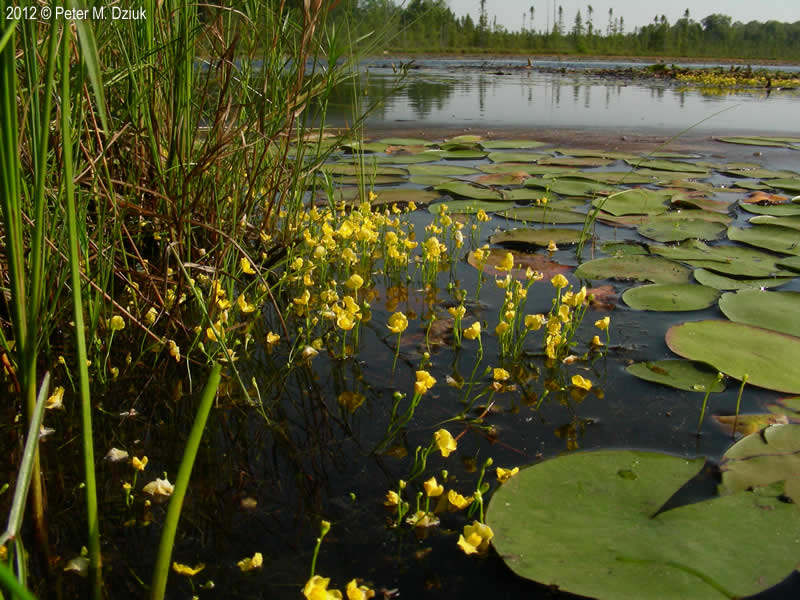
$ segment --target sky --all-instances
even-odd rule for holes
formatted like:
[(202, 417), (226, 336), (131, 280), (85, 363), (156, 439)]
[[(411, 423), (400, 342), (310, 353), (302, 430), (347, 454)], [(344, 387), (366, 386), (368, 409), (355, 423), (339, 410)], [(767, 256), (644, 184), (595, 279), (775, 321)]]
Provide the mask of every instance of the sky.
[[(587, 6), (591, 4), (594, 11), (594, 28), (605, 31), (608, 24), (608, 10), (613, 7), (614, 17), (623, 16), (626, 33), (636, 27), (651, 23), (654, 16), (664, 14), (671, 24), (681, 17), (688, 6), (692, 20), (699, 21), (709, 14), (719, 13), (731, 16), (733, 21), (762, 21), (775, 20), (787, 22), (800, 21), (800, 0), (723, 0), (685, 0), (681, 2), (671, 2), (647, 0), (556, 0), (556, 6), (563, 5), (565, 29), (570, 30), (579, 8), (585, 23)], [(527, 15), (531, 5), (535, 10), (534, 30), (543, 30), (547, 27), (549, 14), (549, 27), (553, 26), (553, 0), (486, 0), (490, 23), (495, 14), (498, 23), (513, 31), (520, 30), (524, 11), (526, 15), (525, 26), (531, 28)], [(457, 17), (469, 12), (477, 23), (480, 0), (446, 0)]]

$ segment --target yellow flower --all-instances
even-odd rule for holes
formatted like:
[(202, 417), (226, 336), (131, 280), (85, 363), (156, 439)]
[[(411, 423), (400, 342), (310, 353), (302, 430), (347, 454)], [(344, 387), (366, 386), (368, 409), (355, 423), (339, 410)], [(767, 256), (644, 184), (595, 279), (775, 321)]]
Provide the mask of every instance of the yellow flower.
[(508, 275), (503, 279), (496, 279), (495, 281), (498, 288), (502, 289), (506, 289), (509, 285), (511, 281), (511, 279), (510, 275)]
[(344, 285), (349, 288), (353, 290), (357, 290), (363, 286), (364, 282), (363, 278), (359, 275), (354, 273), (350, 277), (345, 283)]
[(449, 432), (445, 429), (440, 429), (434, 433), (435, 442), (443, 457), (447, 457), (458, 448), (455, 440)]
[(502, 336), (509, 328), (509, 327), (508, 323), (504, 322), (500, 322), (495, 328), (495, 332), (498, 336)]
[(462, 495), (451, 489), (448, 493), (447, 497), (449, 503), (457, 509), (462, 510), (468, 507), (472, 503), (472, 498), (466, 498)]
[(461, 305), (457, 307), (450, 307), (447, 309), (449, 314), (455, 319), (463, 318), (466, 311), (465, 306)]
[(558, 313), (558, 317), (563, 323), (567, 323), (570, 319), (570, 309), (568, 305), (562, 304), (559, 308)]
[(427, 371), (421, 370), (416, 371), (416, 381), (414, 385), (414, 390), (416, 394), (424, 394), (436, 383), (436, 379), (431, 376)]
[(298, 297), (292, 299), (293, 303), (298, 306), (303, 306), (307, 305), (310, 299), (310, 293), (308, 289), (305, 289), (302, 294)]
[(134, 469), (141, 471), (143, 471), (148, 463), (148, 458), (149, 457), (145, 456), (140, 459), (137, 457), (133, 457), (131, 463)]
[(158, 313), (154, 307), (150, 307), (145, 316), (145, 320), (146, 324), (151, 325), (155, 322)]
[(378, 195), (373, 192), (375, 191), (370, 190), (369, 193), (368, 198), (369, 196), (369, 201), (372, 202), (378, 198)]
[(464, 329), (463, 336), (467, 339), (473, 340), (479, 338), (481, 333), (481, 328), (480, 323), (476, 321), (469, 327)]
[(582, 286), (581, 290), (574, 296), (575, 304), (572, 306), (577, 306), (582, 305), (585, 301), (587, 297), (587, 290), (585, 286)]
[(569, 282), (564, 275), (559, 273), (551, 279), (551, 283), (555, 288), (560, 289), (567, 286)]
[(496, 381), (504, 381), (509, 379), (510, 375), (508, 371), (502, 368), (493, 368), (493, 379)]
[(290, 268), (294, 270), (298, 270), (302, 269), (304, 262), (304, 261), (302, 257), (297, 257), (296, 259), (291, 262)]
[(181, 358), (180, 349), (178, 345), (172, 340), (167, 340), (167, 347), (169, 355), (174, 358), (176, 362), (180, 362)]
[(255, 274), (255, 270), (254, 270), (250, 261), (245, 257), (240, 258), (240, 264), (242, 271), (246, 274), (251, 275)]
[(539, 330), (545, 322), (545, 318), (542, 314), (538, 314), (532, 315), (530, 314), (525, 316), (524, 321), (525, 327), (529, 330)]
[(337, 397), (338, 403), (352, 413), (364, 403), (365, 399), (364, 395), (356, 392), (348, 391), (344, 391)]
[(547, 249), (550, 252), (554, 252), (558, 250), (558, 248), (554, 240), (550, 240)]
[(493, 532), (489, 526), (474, 520), (472, 525), (465, 526), (463, 535), (460, 535), (457, 544), (466, 554), (483, 553), (488, 550), (489, 542), (493, 536)]
[(586, 390), (590, 390), (592, 386), (592, 382), (588, 379), (584, 378), (579, 375), (575, 375), (571, 377), (571, 382), (573, 386)]
[[(348, 600), (369, 600), (375, 596), (375, 592), (371, 589), (365, 586), (358, 586), (357, 581), (354, 579), (347, 584), (346, 593)], [(369, 193), (373, 196), (372, 192)]]
[(122, 317), (118, 315), (114, 315), (110, 320), (109, 328), (113, 331), (118, 331), (124, 329), (125, 325), (125, 321)]
[(237, 565), (242, 572), (245, 572), (260, 568), (263, 566), (263, 557), (260, 552), (256, 552), (252, 557), (247, 557), (237, 562)]
[(610, 317), (607, 316), (599, 320), (594, 323), (594, 326), (604, 331), (608, 329), (610, 322)]
[(444, 487), (441, 485), (439, 485), (435, 477), (431, 477), (430, 479), (424, 482), (423, 486), (426, 494), (430, 497), (436, 497), (442, 495), (444, 491)]
[(343, 298), (344, 306), (345, 304), (344, 310), (353, 317), (360, 316), (360, 308), (351, 296), (348, 295)]
[(270, 348), (277, 344), (280, 339), (280, 336), (270, 331), (266, 336), (266, 342), (267, 344)]
[(403, 312), (395, 312), (388, 320), (387, 326), (392, 333), (401, 334), (408, 326), (408, 320), (406, 316)]
[(221, 322), (217, 321), (214, 325), (214, 327), (208, 327), (206, 331), (206, 338), (210, 341), (215, 342), (219, 341), (218, 337), (214, 330), (216, 329), (216, 331), (219, 335), (224, 337), (224, 333)]
[(503, 259), (497, 267), (497, 270), (504, 271), (510, 271), (514, 266), (514, 257), (511, 252), (507, 252)]
[(231, 305), (230, 301), (224, 298), (219, 298), (216, 303), (218, 308), (222, 311), (229, 309)]
[(349, 220), (345, 220), (340, 226), (338, 230), (337, 229), (337, 234), (343, 239), (347, 239), (352, 236), (355, 231), (353, 225)]
[(498, 467), (496, 471), (497, 478), (500, 483), (504, 483), (514, 476), (519, 472), (519, 468), (515, 467), (511, 469), (505, 469)]
[(386, 495), (386, 499), (383, 504), (390, 507), (399, 505), (401, 499), (398, 493), (394, 491), (388, 491)]
[(590, 343), (592, 344), (590, 345), (597, 347), (604, 346), (604, 343), (600, 340), (599, 336), (595, 335), (592, 339)]
[(476, 217), (478, 221), (483, 222), (487, 222), (491, 219), (483, 209), (480, 209), (477, 213)]
[(337, 318), (336, 323), (339, 328), (345, 331), (349, 331), (354, 327), (355, 323), (353, 318), (350, 314), (346, 312), (342, 312)]
[(237, 305), (240, 311), (244, 314), (248, 314), (254, 312), (256, 309), (255, 305), (248, 303), (245, 298), (245, 294), (241, 294), (237, 299)]
[(200, 563), (193, 568), (181, 563), (173, 562), (172, 569), (178, 574), (190, 577), (194, 576), (205, 568), (205, 563)]
[(46, 406), (47, 409), (64, 409), (63, 400), (64, 390), (63, 386), (57, 386), (52, 395), (47, 399)]
[(307, 600), (342, 600), (343, 596), (338, 590), (328, 590), (327, 587), (331, 578), (324, 578), (318, 575), (314, 575), (308, 580), (303, 589), (303, 594)]

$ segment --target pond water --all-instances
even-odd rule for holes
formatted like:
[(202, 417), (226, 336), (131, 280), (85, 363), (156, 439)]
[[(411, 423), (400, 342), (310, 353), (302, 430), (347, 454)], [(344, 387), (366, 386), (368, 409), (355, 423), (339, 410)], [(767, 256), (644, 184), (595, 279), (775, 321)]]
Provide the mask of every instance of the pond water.
[[(478, 378), (485, 386), (484, 367), (502, 365), (493, 332), (505, 294), (488, 274), (476, 299), (480, 273), (466, 260), (470, 247), (483, 245), (496, 233), (525, 224), (494, 214), (472, 245), (468, 243), (428, 290), (416, 278), (399, 285), (384, 270), (375, 271), (370, 321), (363, 323), (353, 357), (344, 360), (322, 353), (303, 367), (287, 369), (288, 347), (269, 352), (261, 344), (238, 363), (244, 380), (256, 382), (267, 408), (265, 417), (245, 402), (232, 384), (226, 386), (208, 424), (181, 521), (173, 559), (186, 564), (206, 563), (194, 586), (213, 580), (213, 588), (199, 589), (173, 574), (170, 597), (300, 598), (321, 518), (334, 524), (321, 547), (316, 569), (341, 590), (352, 577), (362, 578), (387, 598), (576, 598), (515, 576), (494, 551), (480, 558), (464, 555), (455, 545), (465, 517), (444, 513), (438, 528), (389, 527), (393, 514), (382, 505), (386, 494), (408, 475), (416, 447), (427, 446), (434, 431), (445, 426), (458, 438), (458, 451), (448, 459), (432, 453), (423, 478), (448, 470), (447, 487), (468, 493), (485, 458), (492, 457), (496, 467), (523, 467), (579, 449), (637, 448), (718, 460), (733, 440), (713, 422), (711, 415), (733, 413), (739, 384), (729, 379), (726, 391), (712, 395), (701, 436), (695, 435), (703, 393), (683, 391), (637, 379), (624, 369), (632, 363), (675, 357), (664, 342), (668, 328), (687, 321), (724, 318), (716, 304), (689, 313), (634, 311), (619, 298), (634, 282), (598, 279), (589, 286), (611, 286), (608, 306), (592, 305), (576, 335), (578, 354), (586, 354), (596, 319), (612, 318), (608, 352), (590, 354), (576, 365), (546, 364), (539, 341), (527, 345), (524, 361), (530, 378), (495, 396), (491, 410), (469, 412), (481, 421), (450, 421), (463, 408), (462, 391), (445, 383), (448, 377), (468, 379), (478, 356), (474, 341), (454, 348), (445, 308), (454, 304), (453, 289), (468, 290), (466, 322), (485, 322), (484, 351)], [(701, 175), (674, 175), (675, 163), (653, 177), (649, 188), (700, 191), (734, 227), (743, 227), (753, 215), (736, 203), (750, 193), (736, 184), (769, 180), (729, 172), (744, 161), (763, 168), (800, 171), (800, 151), (786, 147), (744, 146), (709, 141), (707, 136), (752, 131), (764, 134), (798, 135), (798, 96), (750, 93), (719, 97), (650, 82), (606, 81), (576, 73), (559, 74), (518, 71), (502, 76), (437, 62), (410, 73), (403, 89), (389, 96), (367, 121), (366, 138), (373, 130), (447, 128), (453, 131), (503, 129), (526, 130), (526, 140), (548, 135), (548, 128), (599, 128), (591, 150), (604, 147), (603, 135), (618, 142), (620, 131), (674, 133), (728, 107), (734, 108), (696, 126), (704, 135), (693, 152), (681, 145), (682, 161), (708, 170)], [(102, 456), (112, 445), (149, 457), (148, 475), (175, 474), (194, 412), (196, 394), (179, 371), (173, 384), (159, 388), (163, 401), (151, 403), (152, 384), (143, 398), (141, 381), (129, 382), (100, 399), (104, 414), (97, 421), (97, 452)], [(130, 478), (130, 467), (103, 462), (99, 470), (106, 527), (104, 553), (113, 597), (142, 597), (137, 578), (149, 580), (165, 505), (126, 507), (119, 483)], [(509, 246), (521, 256), (545, 256), (557, 263), (576, 291), (582, 283), (573, 273), (580, 263), (616, 253), (603, 242), (652, 243), (633, 228), (618, 226), (599, 221), (580, 258), (569, 243), (550, 253), (527, 246)], [(427, 345), (423, 315), (434, 309), (444, 324), (432, 347), (429, 370), (438, 383), (423, 399), (407, 427), (375, 453), (385, 440), (395, 391), (409, 395)], [(57, 428), (66, 438), (44, 444), (45, 461), (80, 464), (79, 444), (69, 442), (71, 427), (66, 416)], [(419, 164), (474, 169), (476, 173), (455, 176), (459, 183), (476, 181), (484, 169), (501, 163), (497, 156), (461, 159), (454, 156)], [(521, 151), (565, 159), (586, 157), (582, 140), (560, 141)], [(760, 412), (786, 394), (747, 385), (742, 398), (742, 412)], [(548, 312), (554, 294), (548, 278), (531, 286), (524, 312)], [(381, 61), (370, 69), (367, 99), (390, 89), (393, 74)], [(388, 334), (385, 323), (397, 309), (410, 315), (394, 372), (396, 337)], [(52, 523), (63, 539), (82, 539), (83, 524), (56, 510)], [(52, 503), (68, 505), (80, 498), (80, 474), (62, 473), (65, 495)], [(630, 164), (613, 157), (607, 163), (576, 167), (585, 175), (630, 171)], [(431, 184), (412, 181), (407, 172), (396, 182), (373, 186), (379, 198), (390, 189), (427, 190)], [(800, 590), (797, 574), (759, 598), (795, 598)], [(420, 238), (433, 218), (422, 201), (409, 216)], [(240, 573), (236, 561), (263, 552), (264, 569)], [(578, 372), (595, 384), (590, 393), (575, 393), (567, 381)], [(365, 403), (351, 412), (338, 401), (346, 391), (364, 394)], [(260, 336), (281, 326), (277, 316), (267, 306)], [(586, 216), (593, 198), (583, 197), (569, 209)], [(800, 291), (800, 277), (789, 276), (780, 291)], [(716, 482), (708, 473), (697, 497), (707, 497)], [(656, 142), (630, 151), (638, 156), (661, 149)], [(437, 202), (458, 200), (457, 193), (443, 191)], [(337, 150), (335, 161), (352, 161), (349, 153)], [(506, 191), (523, 187), (519, 183), (493, 186)], [(580, 232), (583, 223), (556, 225)], [(347, 107), (332, 116), (349, 120)], [(378, 151), (372, 157), (392, 158), (392, 153)], [(742, 245), (722, 239), (712, 245)]]

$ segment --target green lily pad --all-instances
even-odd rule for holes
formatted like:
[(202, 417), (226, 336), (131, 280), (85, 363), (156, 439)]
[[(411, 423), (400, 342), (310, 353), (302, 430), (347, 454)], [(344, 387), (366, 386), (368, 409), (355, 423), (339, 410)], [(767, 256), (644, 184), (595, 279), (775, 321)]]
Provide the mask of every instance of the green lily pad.
[(480, 172), (474, 168), (451, 165), (430, 165), (424, 164), (422, 165), (413, 165), (409, 166), (408, 171), (411, 175), (432, 176), (443, 176), (441, 175), (454, 176), (470, 175)]
[(717, 141), (736, 144), (775, 147), (787, 147), (792, 143), (761, 136), (750, 136), (746, 137), (742, 136), (731, 136), (727, 137), (715, 137), (714, 139)]
[(602, 167), (607, 166), (615, 161), (609, 159), (588, 157), (550, 157), (539, 160), (539, 164), (546, 165), (551, 165), (577, 167)]
[[(753, 179), (774, 179), (789, 178), (796, 174), (790, 171), (774, 170), (763, 168), (748, 168), (744, 169), (727, 169), (720, 171), (724, 174), (732, 176)], [(768, 182), (769, 184), (773, 184), (775, 182)]]
[(727, 375), (741, 381), (743, 374), (749, 374), (748, 383), (762, 388), (791, 393), (800, 393), (800, 372), (795, 368), (800, 362), (800, 338), (756, 327), (724, 320), (705, 320), (675, 325), (668, 330), (666, 336), (667, 346), (678, 355), (691, 360), (706, 362)]
[(667, 183), (668, 182), (677, 179), (687, 180), (704, 179), (708, 178), (711, 174), (710, 170), (704, 172), (692, 171), (669, 171), (647, 168), (635, 169), (635, 173), (642, 175), (653, 176), (657, 178), (661, 182)]
[(505, 195), (500, 191), (486, 187), (480, 187), (462, 182), (449, 182), (434, 187), (438, 192), (448, 192), (465, 198), (485, 200), (505, 200)]
[(754, 204), (739, 202), (739, 206), (746, 211), (753, 213), (762, 215), (781, 216), (796, 216), (800, 215), (800, 205), (791, 203), (767, 205)]
[(606, 185), (584, 180), (564, 178), (554, 179), (533, 178), (525, 181), (525, 186), (544, 189), (563, 196), (584, 197), (592, 197), (598, 195), (604, 195), (615, 191), (612, 186)]
[(559, 245), (566, 245), (575, 244), (579, 242), (581, 238), (581, 231), (576, 229), (556, 228), (528, 229), (514, 229), (496, 234), (490, 237), (489, 241), (493, 244), (513, 243), (528, 244), (545, 247), (552, 241)]
[(800, 178), (788, 178), (784, 179), (773, 179), (766, 182), (769, 186), (787, 191), (796, 193), (800, 193)]
[(351, 142), (343, 143), (342, 147), (352, 152), (358, 152), (381, 153), (386, 151), (388, 144), (377, 142)]
[(635, 363), (625, 368), (627, 372), (639, 378), (683, 390), (705, 393), (710, 386), (711, 392), (718, 393), (725, 390), (725, 384), (717, 379), (717, 371), (703, 364), (681, 359), (667, 359), (665, 360)]
[(633, 167), (638, 168), (652, 169), (658, 171), (665, 171), (702, 174), (708, 174), (708, 169), (691, 163), (679, 161), (665, 160), (629, 160), (625, 161)]
[(660, 222), (678, 222), (692, 219), (727, 224), (731, 223), (733, 220), (731, 216), (700, 210), (683, 210), (681, 211), (672, 211), (655, 216), (643, 215), (627, 215), (618, 217), (602, 212), (598, 215), (598, 219), (620, 226), (629, 227), (637, 227), (650, 222), (655, 218)]
[(672, 206), (698, 208), (698, 209), (726, 214), (730, 211), (731, 203), (702, 197), (696, 197), (679, 194), (672, 197), (671, 202)]
[(439, 149), (442, 151), (479, 151), (486, 155), (482, 151), (477, 143), (467, 142), (462, 142), (450, 141), (439, 144)]
[(787, 254), (800, 255), (800, 231), (789, 228), (772, 225), (756, 225), (746, 228), (729, 227), (727, 234), (729, 239), (749, 244), (749, 245)]
[(362, 177), (356, 176), (336, 176), (332, 179), (339, 185), (358, 185), (362, 183), (362, 181), (367, 185), (371, 184), (376, 185), (398, 185), (406, 182), (405, 178), (400, 176), (384, 175), (377, 175), (375, 176)]
[(439, 175), (414, 175), (409, 178), (409, 182), (419, 185), (432, 186), (444, 184), (455, 180), (452, 177)]
[(800, 257), (790, 257), (776, 261), (776, 265), (782, 268), (788, 269), (794, 271), (800, 271)]
[[(523, 471), (495, 491), (485, 519), (494, 532), (492, 543), (507, 565), (518, 575), (572, 593), (601, 600), (640, 600), (644, 597), (666, 600), (735, 598), (752, 595), (779, 583), (796, 568), (796, 535), (788, 534), (800, 527), (800, 510), (773, 497), (762, 497), (746, 492), (662, 510), (671, 497), (703, 468), (703, 458), (688, 459), (652, 452), (619, 450), (570, 453), (538, 464)], [(758, 548), (758, 560), (754, 560), (754, 548)]]
[(445, 143), (475, 144), (476, 144), (482, 141), (482, 136), (478, 135), (470, 134), (465, 134), (446, 139)]
[(577, 157), (590, 157), (607, 158), (616, 160), (635, 159), (639, 157), (634, 154), (622, 152), (588, 149), (557, 148), (553, 151), (563, 155)]
[[(482, 210), (488, 213), (509, 209), (514, 207), (514, 202), (493, 202), (477, 200), (448, 200), (446, 204), (448, 208), (448, 213), (455, 214), (474, 214)], [(429, 205), (428, 210), (434, 214), (439, 214), (441, 203)]]
[[(439, 193), (423, 190), (399, 188), (394, 188), (385, 190), (377, 190), (377, 197), (370, 203), (373, 205), (381, 205), (398, 203), (403, 204), (412, 201), (419, 205), (423, 205), (431, 202), (441, 197)], [(334, 190), (334, 200), (343, 201), (349, 204), (361, 202), (361, 195), (357, 187), (350, 188), (338, 188)]]
[(760, 191), (764, 190), (771, 189), (770, 187), (766, 185), (759, 182), (753, 181), (736, 181), (736, 187), (748, 190)]
[(796, 504), (800, 504), (800, 425), (796, 424), (769, 425), (760, 432), (747, 436), (738, 442), (725, 453), (720, 466), (722, 474), (721, 494), (733, 494), (753, 487), (770, 485), (776, 482), (785, 482), (784, 492)]
[(487, 153), (480, 150), (471, 150), (463, 149), (461, 150), (449, 150), (441, 151), (438, 156), (442, 159), (455, 160), (478, 160), (486, 157)]
[(693, 271), (693, 276), (698, 283), (721, 290), (737, 290), (767, 288), (777, 287), (793, 281), (793, 277), (781, 277), (750, 279), (736, 279), (727, 277), (702, 268), (698, 268)]
[(644, 155), (643, 154), (644, 158), (663, 159), (687, 159), (698, 158), (698, 155), (694, 154), (678, 152), (668, 151), (654, 151)]
[(575, 272), (575, 276), (581, 279), (613, 279), (647, 281), (655, 283), (689, 283), (690, 269), (669, 260), (655, 256), (627, 255), (628, 256), (600, 258), (589, 261), (580, 265)]
[(424, 153), (412, 154), (396, 154), (380, 156), (377, 156), (373, 159), (379, 164), (411, 164), (433, 162), (437, 161), (442, 158), (439, 154), (428, 152)]
[(736, 293), (724, 293), (719, 301), (719, 307), (728, 319), (733, 321), (780, 332), (800, 337), (800, 292), (785, 291), (773, 292), (754, 290), (743, 290)]
[(713, 288), (689, 283), (683, 284), (657, 284), (641, 286), (628, 289), (623, 293), (622, 298), (629, 307), (638, 310), (661, 311), (690, 311), (704, 309), (714, 304), (719, 296), (719, 291)]
[(727, 229), (724, 224), (698, 219), (671, 219), (663, 220), (655, 217), (636, 228), (639, 234), (650, 239), (661, 242), (674, 242), (681, 241), (691, 238), (706, 240), (720, 239)]
[(368, 180), (370, 176), (385, 175), (408, 175), (408, 171), (404, 169), (393, 167), (380, 167), (370, 164), (364, 164), (363, 171), (360, 166), (350, 163), (329, 163), (322, 165), (321, 170), (332, 175), (349, 175), (362, 176)]
[(494, 185), (503, 186), (520, 185), (527, 177), (527, 173), (502, 173), (481, 175), (474, 180), (483, 185)]
[(586, 214), (544, 206), (529, 206), (527, 207), (515, 208), (498, 213), (501, 216), (512, 219), (517, 220), (532, 222), (552, 224), (562, 224), (585, 223)]
[[(554, 194), (541, 190), (526, 188), (516, 188), (509, 190), (504, 190), (503, 193), (509, 200), (522, 201), (540, 200), (545, 198), (549, 201), (553, 201), (556, 198)], [(583, 205), (584, 203), (580, 201), (579, 205)]]
[(379, 140), (379, 142), (386, 145), (401, 146), (430, 146), (434, 144), (429, 141), (418, 138), (389, 137)]
[(654, 245), (649, 246), (650, 252), (667, 258), (684, 262), (695, 267), (699, 267), (731, 275), (737, 275), (751, 277), (766, 277), (779, 276), (785, 273), (775, 263), (777, 259), (772, 255), (758, 250), (736, 246), (710, 246), (700, 241), (692, 239), (683, 242), (677, 247)]
[(584, 179), (611, 186), (612, 185), (626, 184), (631, 185), (652, 184), (656, 182), (656, 178), (651, 176), (641, 175), (630, 171), (622, 172), (598, 171), (589, 171), (585, 172), (577, 172), (570, 174), (570, 178), (575, 179)]
[(790, 228), (796, 230), (800, 230), (800, 215), (792, 216), (778, 217), (767, 215), (760, 215), (749, 219), (750, 223), (758, 225), (771, 225)]
[(514, 162), (512, 163), (484, 164), (477, 166), (479, 170), (485, 173), (513, 173), (524, 172), (530, 175), (555, 175), (562, 176), (567, 174), (571, 175), (580, 173), (580, 171), (571, 168), (554, 166), (540, 166), (533, 163), (526, 163)]
[(488, 154), (488, 159), (495, 163), (534, 163), (551, 155), (539, 153), (515, 152), (493, 152)]
[(624, 242), (605, 242), (601, 244), (601, 248), (605, 253), (615, 257), (630, 255), (645, 255), (649, 254), (648, 250), (638, 243)]
[(667, 207), (664, 203), (669, 197), (671, 193), (658, 190), (652, 190), (645, 188), (636, 188), (614, 193), (604, 198), (597, 198), (592, 201), (592, 205), (598, 207), (611, 214), (617, 216), (633, 214), (645, 214), (650, 215), (666, 212)]
[(536, 148), (547, 145), (547, 143), (533, 140), (493, 140), (491, 141), (483, 141), (479, 144), (485, 149), (519, 149)]

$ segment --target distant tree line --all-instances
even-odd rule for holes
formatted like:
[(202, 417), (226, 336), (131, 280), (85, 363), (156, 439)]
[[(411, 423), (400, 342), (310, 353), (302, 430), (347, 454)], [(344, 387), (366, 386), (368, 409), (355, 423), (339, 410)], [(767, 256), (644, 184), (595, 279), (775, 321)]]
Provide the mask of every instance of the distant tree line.
[(337, 22), (348, 26), (354, 37), (374, 32), (386, 41), (382, 47), (389, 51), (502, 52), (637, 55), (782, 59), (800, 59), (800, 22), (786, 23), (776, 21), (740, 23), (723, 14), (711, 14), (697, 22), (691, 17), (689, 9), (674, 23), (670, 24), (664, 15), (656, 15), (650, 24), (627, 31), (623, 16), (609, 9), (607, 16), (596, 14), (591, 5), (576, 13), (569, 23), (561, 5), (552, 17), (552, 24), (547, 31), (532, 29), (537, 8), (533, 4), (520, 15), (521, 29), (512, 32), (500, 25), (490, 11), (492, 0), (477, 0), (480, 15), (476, 23), (469, 14), (458, 18), (443, 0), (410, 0), (399, 5), (393, 0), (340, 0), (331, 14)]

